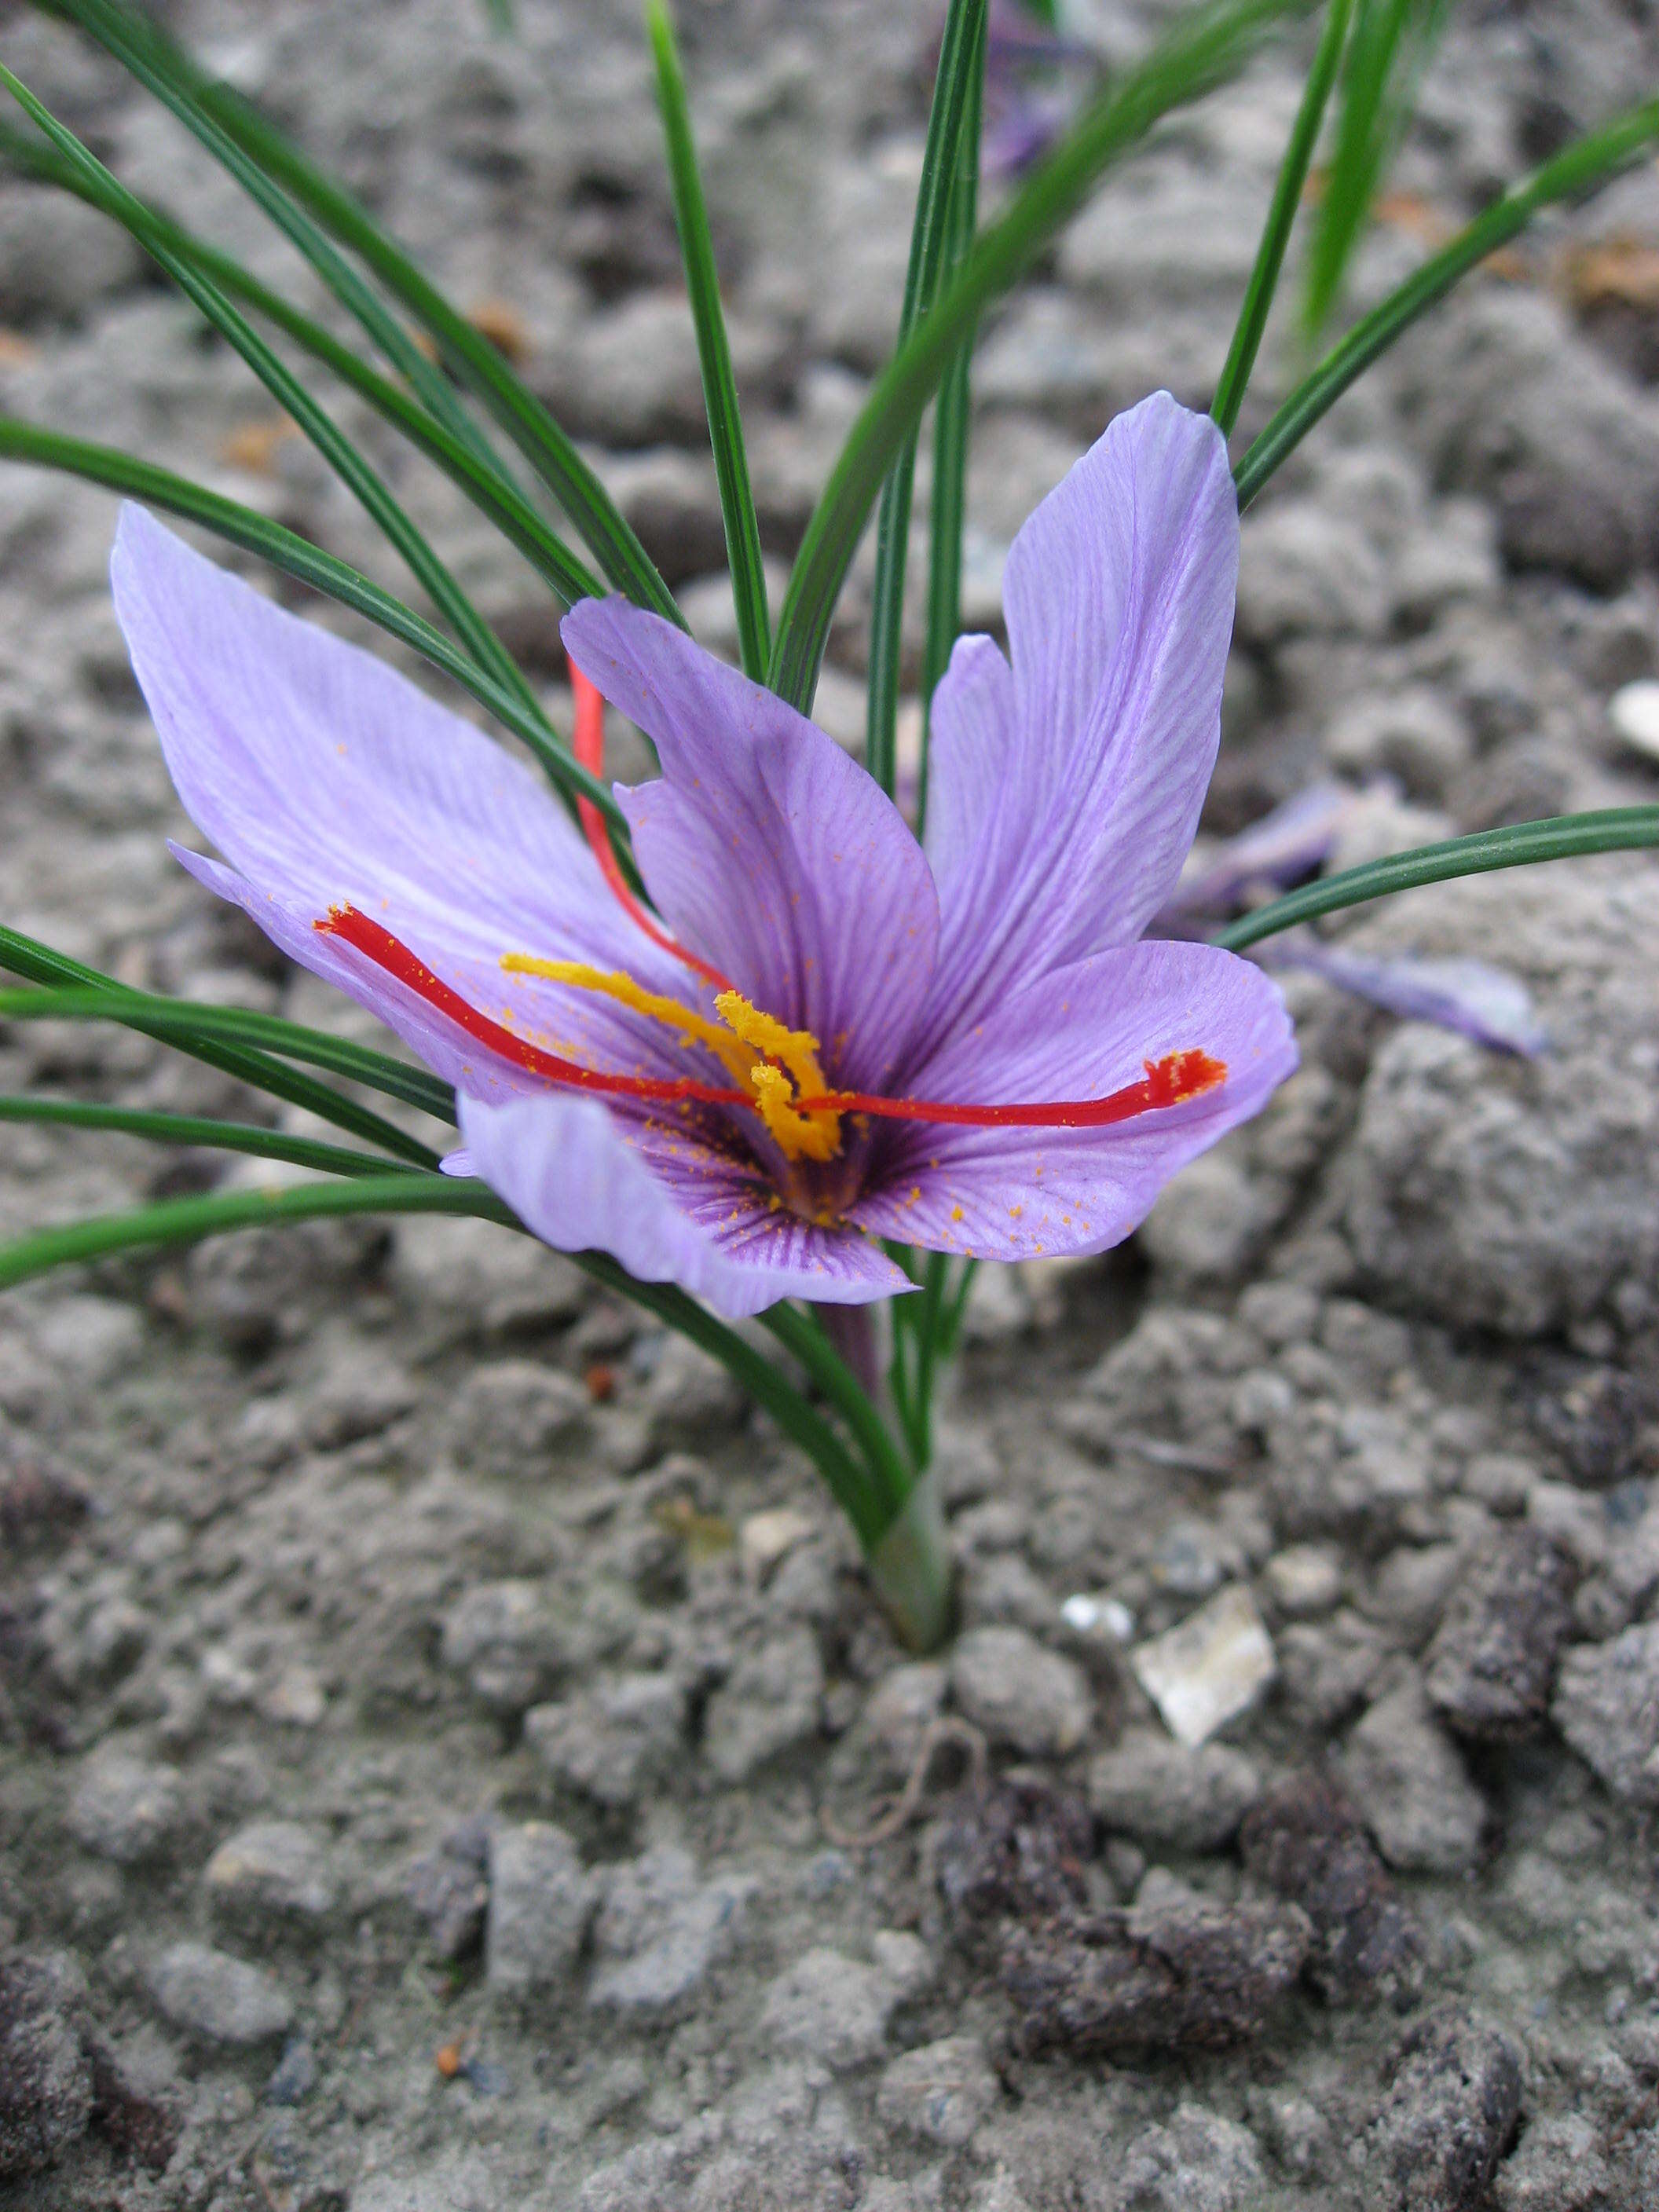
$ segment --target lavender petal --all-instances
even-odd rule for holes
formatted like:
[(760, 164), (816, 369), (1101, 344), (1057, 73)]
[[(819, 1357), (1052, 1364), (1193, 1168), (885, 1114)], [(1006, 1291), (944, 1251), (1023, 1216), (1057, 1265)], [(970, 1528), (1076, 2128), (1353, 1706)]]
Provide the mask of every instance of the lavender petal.
[(851, 1212), (864, 1228), (931, 1248), (1001, 1260), (1103, 1250), (1132, 1232), (1177, 1170), (1257, 1109), (1297, 1065), (1297, 1050), (1279, 989), (1252, 963), (1211, 945), (1151, 941), (1095, 955), (1015, 994), (983, 1027), (960, 1032), (905, 1080), (912, 1096), (1004, 1103), (1103, 1097), (1141, 1079), (1145, 1061), (1195, 1047), (1225, 1062), (1229, 1074), (1220, 1086), (1187, 1103), (1100, 1128), (901, 1127), (879, 1152), (869, 1189)]
[(795, 1297), (825, 1304), (860, 1304), (908, 1291), (910, 1281), (873, 1242), (851, 1230), (821, 1227), (776, 1206), (771, 1188), (753, 1172), (696, 1145), (641, 1146), (640, 1134), (591, 1099), (548, 1092), (496, 1106), (464, 1098), (459, 1108), (463, 1136), (475, 1171), (504, 1198), (534, 1233), (557, 1249), (605, 1251), (641, 1281), (674, 1283), (732, 1320), (750, 1316), (782, 1298)]
[(1214, 425), (1160, 392), (1117, 419), (1018, 533), (1006, 565), (1004, 599), (1012, 647), (1012, 728), (987, 738), (987, 704), (996, 687), (981, 647), (957, 651), (933, 699), (933, 787), (943, 828), (928, 838), (939, 883), (944, 945), (921, 1032), (929, 1044), (978, 1019), (1025, 981), (1108, 946), (1133, 942), (1173, 888), (1193, 836), (1218, 744), (1220, 690), (1232, 624), (1239, 524), (1224, 444)]
[(618, 792), (653, 900), (682, 940), (716, 963), (755, 1004), (823, 1041), (826, 1074), (848, 1089), (878, 1088), (903, 1046), (930, 982), (939, 936), (939, 903), (929, 865), (901, 815), (876, 783), (822, 730), (664, 621), (617, 599), (582, 602), (565, 617), (562, 634), (578, 666), (656, 744), (665, 773), (658, 781)]

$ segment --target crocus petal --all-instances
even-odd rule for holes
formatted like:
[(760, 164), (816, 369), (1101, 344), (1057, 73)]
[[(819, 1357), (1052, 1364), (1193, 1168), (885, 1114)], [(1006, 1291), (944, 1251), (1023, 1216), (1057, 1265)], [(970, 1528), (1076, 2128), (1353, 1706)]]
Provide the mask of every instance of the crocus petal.
[(1102, 1250), (1121, 1240), (1144, 1218), (1164, 1185), (1181, 1166), (1255, 1111), (1297, 1062), (1289, 1020), (1278, 988), (1253, 963), (1206, 945), (1150, 941), (1093, 956), (1017, 994), (981, 1029), (958, 1033), (907, 1088), (917, 1096), (999, 1102), (1102, 1097), (1139, 1079), (1146, 1061), (1195, 1047), (1227, 1064), (1225, 1082), (1187, 1103), (1097, 1130), (1018, 1127), (973, 1131), (914, 1125), (895, 1141), (853, 1215), (867, 1230), (934, 1248), (1001, 1260)]
[[(236, 898), (289, 955), (384, 1012), (385, 988), (358, 956), (312, 942), (308, 925), (334, 904), (352, 903), (371, 915), (471, 1002), (589, 1062), (635, 1073), (708, 1073), (672, 1042), (604, 999), (500, 970), (501, 954), (515, 951), (627, 970), (651, 990), (705, 999), (680, 963), (654, 948), (616, 903), (584, 842), (539, 777), (374, 657), (286, 612), (194, 551), (137, 507), (124, 508), (111, 568), (117, 611), (182, 803), (234, 869), (235, 878), (204, 863), (193, 871), (222, 896)], [(413, 1014), (393, 1024), (425, 1057), (430, 1022)], [(431, 1060), (454, 1080), (447, 1055)]]
[(1159, 392), (1117, 420), (1027, 520), (1011, 549), (1003, 592), (1012, 653), (1012, 734), (992, 740), (1006, 774), (986, 773), (983, 708), (994, 685), (981, 651), (957, 653), (933, 702), (933, 781), (938, 818), (950, 826), (928, 836), (940, 887), (943, 950), (921, 1030), (932, 1043), (1031, 977), (1139, 935), (1171, 890), (1192, 841), (1218, 745), (1220, 692), (1231, 629), (1238, 548), (1237, 508), (1223, 440), (1214, 425)]
[(694, 1139), (628, 1126), (592, 1100), (548, 1092), (495, 1106), (464, 1097), (459, 1109), (471, 1167), (509, 1203), (529, 1228), (556, 1249), (605, 1251), (641, 1281), (675, 1283), (731, 1319), (744, 1318), (792, 1296), (830, 1304), (862, 1304), (911, 1289), (908, 1279), (872, 1241), (851, 1231), (819, 1228), (777, 1206), (769, 1187), (752, 1173)]
[(878, 1089), (903, 1045), (928, 986), (939, 939), (939, 908), (931, 869), (906, 823), (875, 782), (819, 728), (661, 619), (616, 599), (582, 602), (566, 617), (562, 632), (574, 660), (604, 695), (654, 740), (665, 774), (659, 781), (617, 793), (629, 818), (637, 860), (653, 902), (680, 939), (717, 965), (757, 1005), (823, 1043), (825, 1073), (844, 1088)]

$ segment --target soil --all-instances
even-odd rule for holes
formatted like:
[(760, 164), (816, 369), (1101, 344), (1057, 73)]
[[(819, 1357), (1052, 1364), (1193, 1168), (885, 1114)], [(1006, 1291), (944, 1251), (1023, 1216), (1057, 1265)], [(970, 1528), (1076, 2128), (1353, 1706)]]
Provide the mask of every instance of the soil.
[[(0, 1299), (0, 2200), (29, 2212), (1632, 2212), (1659, 2201), (1659, 870), (1643, 855), (1491, 878), (1394, 901), (1334, 930), (1345, 950), (1498, 962), (1528, 988), (1549, 1048), (1509, 1056), (1286, 970), (1304, 1065), (1260, 1120), (1174, 1184), (1132, 1245), (1097, 1261), (981, 1273), (939, 1447), (963, 1620), (933, 1661), (897, 1648), (813, 1474), (711, 1367), (549, 1254), (480, 1223), (319, 1224), (52, 1279)], [(1648, 161), (1592, 204), (1543, 222), (1345, 400), (1248, 517), (1224, 741), (1205, 835), (1224, 837), (1327, 772), (1363, 788), (1339, 860), (1567, 808), (1653, 800), (1659, 766), (1609, 702), (1659, 669), (1659, 170)], [(369, 198), (581, 435), (712, 645), (733, 624), (642, 37), (632, 0), (519, 0), (517, 36), (495, 39), (469, 0), (193, 5), (175, 25)], [(735, 0), (682, 9), (768, 555), (785, 564), (896, 316), (924, 114), (929, 10), (847, 0)], [(368, 1031), (176, 870), (164, 841), (184, 833), (109, 611), (110, 501), (61, 478), (0, 473), (0, 905), (7, 920), (130, 980)], [(1113, 413), (1158, 384), (1207, 403), (1307, 58), (1301, 32), (1142, 149), (988, 324), (979, 362), (966, 582), (970, 622), (992, 625), (1012, 532)], [(4, 406), (204, 477), (392, 582), (366, 523), (237, 364), (94, 216), (14, 183), (0, 186), (0, 377)], [(1654, 82), (1659, 21), (1636, 0), (1460, 9), (1352, 284), (1363, 308), (1495, 187)], [(5, 58), (131, 182), (312, 300), (315, 288), (173, 125), (60, 30), (8, 9)], [(0, 1231), (269, 1176), (219, 1157), (13, 1125), (0, 1145)], [(229, 1083), (134, 1036), (27, 1025), (0, 1032), (0, 1085), (213, 1113), (251, 1109)], [(552, 607), (510, 551), (346, 405), (410, 507), (566, 714)], [(838, 619), (819, 714), (857, 738), (869, 549)], [(1111, 62), (1140, 50), (1166, 8), (1090, 0), (1081, 33)], [(1259, 428), (1299, 358), (1287, 293), (1241, 429)], [(1168, 1728), (1171, 1680), (1229, 1709), (1200, 1742)]]

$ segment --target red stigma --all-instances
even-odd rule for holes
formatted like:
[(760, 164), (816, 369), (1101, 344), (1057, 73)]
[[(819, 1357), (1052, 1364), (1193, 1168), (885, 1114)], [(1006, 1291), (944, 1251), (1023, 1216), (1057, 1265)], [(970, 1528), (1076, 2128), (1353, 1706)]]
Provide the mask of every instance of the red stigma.
[[(690, 1079), (635, 1077), (587, 1068), (538, 1047), (474, 1007), (383, 927), (349, 905), (342, 905), (312, 924), (319, 935), (338, 937), (495, 1055), (553, 1085), (657, 1103), (695, 1103), (753, 1110), (756, 1102), (747, 1092)], [(1084, 1100), (988, 1104), (890, 1097), (837, 1091), (792, 1102), (799, 1112), (828, 1111), (923, 1123), (973, 1127), (1102, 1127), (1185, 1103), (1218, 1088), (1228, 1077), (1227, 1065), (1200, 1048), (1185, 1048), (1144, 1063), (1144, 1078), (1103, 1097)]]
[(336, 907), (312, 926), (320, 934), (341, 939), (498, 1057), (555, 1085), (664, 1103), (688, 1102), (749, 1107), (753, 1103), (746, 1092), (685, 1079), (637, 1078), (590, 1069), (544, 1050), (486, 1016), (451, 988), (388, 931), (349, 905)]
[[(623, 875), (606, 819), (594, 802), (580, 795), (577, 799), (579, 819), (606, 883), (617, 901), (647, 937), (720, 990), (732, 988), (720, 971), (679, 944), (649, 915), (635, 896)], [(597, 777), (602, 771), (605, 701), (602, 695), (571, 659), (567, 663), (576, 702), (572, 749), (578, 763)]]
[(1200, 1048), (1186, 1048), (1144, 1063), (1145, 1079), (1102, 1097), (1088, 1100), (994, 1105), (889, 1098), (840, 1091), (798, 1102), (801, 1112), (828, 1109), (937, 1124), (975, 1127), (1101, 1127), (1187, 1102), (1217, 1088), (1227, 1079), (1227, 1065)]

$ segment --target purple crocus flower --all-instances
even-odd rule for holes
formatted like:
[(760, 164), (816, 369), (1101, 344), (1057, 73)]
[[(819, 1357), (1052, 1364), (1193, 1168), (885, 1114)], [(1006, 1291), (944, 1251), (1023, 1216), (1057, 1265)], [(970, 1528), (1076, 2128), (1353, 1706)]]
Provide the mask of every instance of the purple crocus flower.
[(788, 1297), (856, 1304), (910, 1287), (878, 1239), (1000, 1260), (1101, 1250), (1129, 1234), (1178, 1168), (1259, 1108), (1297, 1060), (1279, 988), (1255, 965), (1201, 944), (1136, 942), (1178, 878), (1212, 769), (1237, 562), (1237, 513), (1223, 441), (1212, 425), (1160, 393), (1118, 420), (1027, 522), (1010, 553), (1005, 594), (1013, 665), (984, 636), (962, 639), (933, 701), (933, 808), (925, 850), (875, 782), (817, 726), (659, 619), (617, 599), (580, 604), (562, 625), (572, 662), (656, 743), (661, 779), (618, 792), (645, 885), (672, 938), (639, 927), (544, 783), (483, 735), (371, 657), (279, 610), (130, 507), (112, 562), (116, 607), (180, 799), (224, 861), (178, 853), (192, 875), (245, 909), (283, 951), (373, 1010), (457, 1091), (466, 1165), (556, 1248), (607, 1251), (641, 1279), (674, 1281), (734, 1317)]

